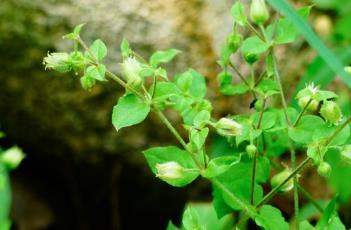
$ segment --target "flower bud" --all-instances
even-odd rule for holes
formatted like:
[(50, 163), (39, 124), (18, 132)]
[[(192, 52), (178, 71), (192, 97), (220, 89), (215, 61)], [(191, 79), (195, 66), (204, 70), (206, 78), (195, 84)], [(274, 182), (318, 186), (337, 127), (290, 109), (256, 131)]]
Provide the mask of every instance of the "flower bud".
[(317, 170), (320, 175), (326, 177), (328, 177), (330, 175), (331, 171), (331, 165), (330, 167), (329, 163), (325, 162), (321, 162), (318, 166)]
[(333, 123), (331, 124), (337, 125), (341, 119), (342, 118), (342, 114), (340, 109), (338, 105), (333, 101), (324, 101), (324, 102), (320, 110), (320, 113), (323, 118), (328, 122)]
[(69, 61), (74, 71), (76, 72), (80, 70), (84, 69), (84, 68), (86, 64), (84, 54), (83, 56), (82, 52), (75, 51), (70, 54)]
[[(317, 100), (314, 99), (313, 98), (307, 108), (307, 111), (314, 112), (318, 109), (319, 103)], [(306, 107), (307, 103), (310, 101), (311, 97), (307, 96), (304, 96), (300, 98), (299, 97), (298, 104), (302, 109)]]
[(263, 23), (264, 22), (269, 19), (269, 13), (266, 7), (265, 0), (252, 0), (250, 10), (250, 17), (253, 22), (257, 24)]
[(21, 149), (16, 146), (12, 147), (13, 148), (8, 149), (0, 155), (0, 161), (4, 163), (6, 165), (11, 169), (14, 169), (18, 167), (18, 166), (25, 157), (25, 155)]
[(218, 133), (219, 134), (223, 136), (236, 136), (241, 135), (242, 131), (242, 125), (231, 119), (227, 118), (222, 118), (214, 124), (214, 127)]
[(157, 172), (156, 177), (159, 177), (160, 179), (167, 180), (171, 180), (178, 179), (182, 178), (184, 170), (184, 168), (176, 162), (175, 161), (171, 161), (169, 162), (168, 162), (160, 164), (156, 164), (156, 168)]
[(342, 149), (340, 153), (343, 160), (346, 162), (351, 164), (351, 145), (345, 145)]
[(229, 46), (229, 48), (232, 52), (232, 53), (236, 52), (240, 45), (242, 40), (242, 36), (239, 34), (233, 32), (228, 36), (227, 41), (227, 42)]
[(47, 57), (44, 58), (43, 63), (45, 66), (45, 68), (52, 69), (53, 69), (60, 72), (68, 72), (72, 70), (72, 66), (70, 60), (70, 55), (69, 55), (66, 53), (61, 53), (56, 52), (52, 53), (48, 53)]
[(246, 146), (246, 151), (250, 159), (251, 159), (255, 156), (257, 149), (255, 145), (251, 144)]
[(88, 90), (89, 90), (95, 85), (96, 81), (94, 78), (87, 75), (84, 75), (84, 76), (80, 78), (80, 82), (83, 89)]
[(127, 82), (127, 84), (131, 85), (133, 88), (137, 88), (140, 87), (143, 81), (143, 80), (140, 74), (142, 67), (140, 63), (133, 57), (129, 57), (125, 59), (121, 65), (124, 76)]
[(348, 66), (343, 69), (349, 74), (351, 74), (351, 66)]
[[(278, 173), (271, 178), (271, 184), (272, 188), (273, 188), (279, 185), (291, 174), (291, 170), (287, 168), (282, 171)], [(286, 182), (280, 189), (279, 191), (282, 192), (286, 192), (290, 191), (293, 187), (293, 178), (292, 178)]]

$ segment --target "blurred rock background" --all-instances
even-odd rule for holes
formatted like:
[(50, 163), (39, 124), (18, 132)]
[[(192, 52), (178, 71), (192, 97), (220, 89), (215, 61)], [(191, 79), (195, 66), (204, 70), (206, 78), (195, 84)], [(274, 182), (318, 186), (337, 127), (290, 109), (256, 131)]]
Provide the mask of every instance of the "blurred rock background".
[[(140, 151), (151, 146), (174, 143), (173, 139), (152, 115), (145, 124), (116, 132), (111, 124), (111, 110), (122, 89), (113, 84), (99, 84), (89, 93), (81, 89), (77, 76), (59, 74), (44, 70), (41, 59), (50, 51), (70, 49), (70, 43), (60, 38), (78, 24), (86, 23), (81, 36), (88, 42), (100, 37), (109, 47), (108, 66), (118, 73), (119, 45), (123, 37), (127, 38), (138, 53), (147, 58), (153, 51), (172, 47), (181, 50), (182, 54), (171, 64), (167, 65), (170, 75), (183, 71), (190, 67), (195, 68), (205, 76), (211, 88), (208, 98), (214, 102), (219, 115), (247, 109), (247, 98), (235, 103), (227, 99), (217, 100), (216, 79), (219, 69), (216, 63), (220, 47), (232, 25), (230, 13), (231, 0), (75, 0), (1, 0), (0, 5), (0, 129), (8, 134), (2, 145), (7, 146), (18, 144), (27, 154), (27, 158), (16, 172), (12, 174), (14, 201), (12, 217), (16, 229), (141, 229), (143, 225), (150, 229), (163, 229), (171, 217), (176, 221), (187, 199), (209, 199), (210, 189), (202, 180), (188, 188), (174, 190), (151, 176)], [(290, 56), (284, 56), (281, 62), (287, 64), (284, 72), (290, 74), (290, 83), (300, 76), (312, 54), (310, 50), (305, 50), (294, 63), (289, 62)], [(294, 55), (303, 48), (303, 42), (296, 44)], [(179, 118), (171, 117), (175, 123)]]

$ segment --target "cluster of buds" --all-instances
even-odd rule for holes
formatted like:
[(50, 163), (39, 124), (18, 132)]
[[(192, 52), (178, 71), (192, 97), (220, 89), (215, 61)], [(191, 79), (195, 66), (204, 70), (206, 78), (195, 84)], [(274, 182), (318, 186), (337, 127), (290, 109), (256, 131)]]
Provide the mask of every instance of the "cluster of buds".
[[(315, 99), (315, 97), (319, 90), (319, 87), (314, 85), (312, 82), (311, 84), (307, 85), (306, 88), (300, 91), (297, 96), (299, 107), (304, 108), (307, 106), (306, 110), (307, 108), (307, 111), (312, 112), (316, 112), (319, 106), (319, 101)], [(309, 103), (308, 107), (307, 105), (308, 103)]]
[(328, 91), (320, 91), (318, 86), (314, 86), (314, 85), (315, 84), (311, 83), (298, 93), (297, 97), (299, 106), (303, 109), (306, 108), (307, 111), (312, 112), (317, 112), (320, 102), (322, 102), (322, 104), (319, 111), (320, 115), (328, 122), (332, 124), (337, 125), (340, 121), (342, 118), (342, 114), (340, 109), (338, 105), (333, 101), (331, 101), (329, 97), (322, 99), (318, 96)]
[(223, 136), (237, 136), (241, 135), (242, 131), (242, 125), (235, 121), (229, 118), (222, 118), (212, 125), (216, 129), (217, 133)]
[(43, 60), (43, 64), (45, 65), (45, 68), (52, 69), (61, 72), (68, 72), (72, 71), (72, 70), (76, 72), (84, 68), (86, 64), (86, 59), (82, 53), (77, 51), (75, 51), (68, 54), (69, 53), (59, 52), (48, 53), (47, 58), (46, 56)]

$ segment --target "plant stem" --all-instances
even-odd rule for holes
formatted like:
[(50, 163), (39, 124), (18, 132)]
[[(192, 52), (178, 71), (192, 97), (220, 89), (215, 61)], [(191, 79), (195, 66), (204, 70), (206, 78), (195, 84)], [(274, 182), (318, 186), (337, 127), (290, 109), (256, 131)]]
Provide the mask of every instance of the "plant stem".
[(257, 31), (251, 23), (247, 21), (247, 23), (246, 23), (249, 29), (260, 39), (265, 42), (265, 38)]
[(250, 204), (253, 205), (254, 203), (254, 193), (256, 173), (257, 161), (257, 151), (256, 151), (253, 159), (252, 170), (251, 182), (250, 199)]
[[(294, 206), (294, 212), (296, 223), (295, 221), (295, 226), (296, 230), (299, 230), (299, 224), (297, 220), (298, 220), (299, 212), (299, 203), (298, 184), (298, 179), (296, 173), (293, 177), (293, 188)], [(292, 147), (290, 139), (289, 140), (290, 149), (291, 161), (291, 166), (294, 171), (296, 167), (296, 153), (293, 147)]]
[(296, 127), (301, 119), (304, 113), (305, 112), (312, 101), (312, 98), (311, 98), (304, 107), (303, 109), (299, 114), (293, 125), (293, 127)]
[(241, 73), (237, 67), (230, 61), (229, 60), (229, 65), (235, 72), (241, 80), (242, 80), (244, 84), (250, 88), (251, 88), (249, 84), (246, 80), (245, 78)]
[(281, 99), (283, 107), (285, 118), (287, 122), (288, 126), (290, 123), (287, 110), (287, 104), (285, 98), (283, 89), (280, 76), (277, 65), (275, 58), (274, 59), (273, 49), (271, 49), (271, 51), (269, 55), (267, 57), (272, 59), (274, 75), (279, 88)]
[(211, 182), (226, 194), (228, 198), (230, 198), (232, 202), (239, 206), (242, 210), (246, 212), (246, 213), (250, 218), (255, 219), (257, 213), (254, 207), (250, 205), (248, 205), (243, 202), (229, 190), (228, 189), (228, 188), (217, 179), (212, 179)]
[(262, 123), (263, 117), (264, 112), (266, 104), (266, 98), (263, 98), (262, 104), (262, 108), (259, 115), (259, 119), (257, 124), (256, 129), (260, 129)]
[(351, 122), (351, 115), (344, 123), (335, 130), (333, 134), (329, 137), (325, 143), (326, 146), (328, 146), (331, 142), (343, 129), (344, 128)]
[(300, 165), (296, 167), (290, 175), (282, 182), (268, 193), (256, 206), (258, 208), (270, 200), (280, 189), (283, 186), (306, 165), (312, 160), (310, 158), (306, 158)]

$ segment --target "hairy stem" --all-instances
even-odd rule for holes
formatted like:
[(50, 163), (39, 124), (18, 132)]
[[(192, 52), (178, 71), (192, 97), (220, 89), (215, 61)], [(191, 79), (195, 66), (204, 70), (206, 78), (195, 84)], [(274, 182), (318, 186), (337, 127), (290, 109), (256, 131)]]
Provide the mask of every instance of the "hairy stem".
[(254, 196), (255, 180), (256, 176), (257, 160), (257, 151), (256, 151), (254, 156), (253, 158), (252, 171), (251, 182), (250, 199), (250, 204), (253, 205), (254, 203)]
[(351, 122), (351, 115), (344, 123), (335, 130), (333, 134), (329, 137), (325, 143), (326, 146), (328, 146), (335, 137)]
[(256, 205), (256, 207), (260, 207), (261, 206), (270, 200), (281, 188), (283, 186), (292, 178), (305, 166), (312, 160), (310, 158), (306, 158), (303, 162), (300, 163), (286, 179), (273, 189)]
[(296, 127), (301, 119), (303, 115), (312, 101), (312, 97), (306, 104), (303, 109), (299, 114), (293, 125), (293, 127)]

